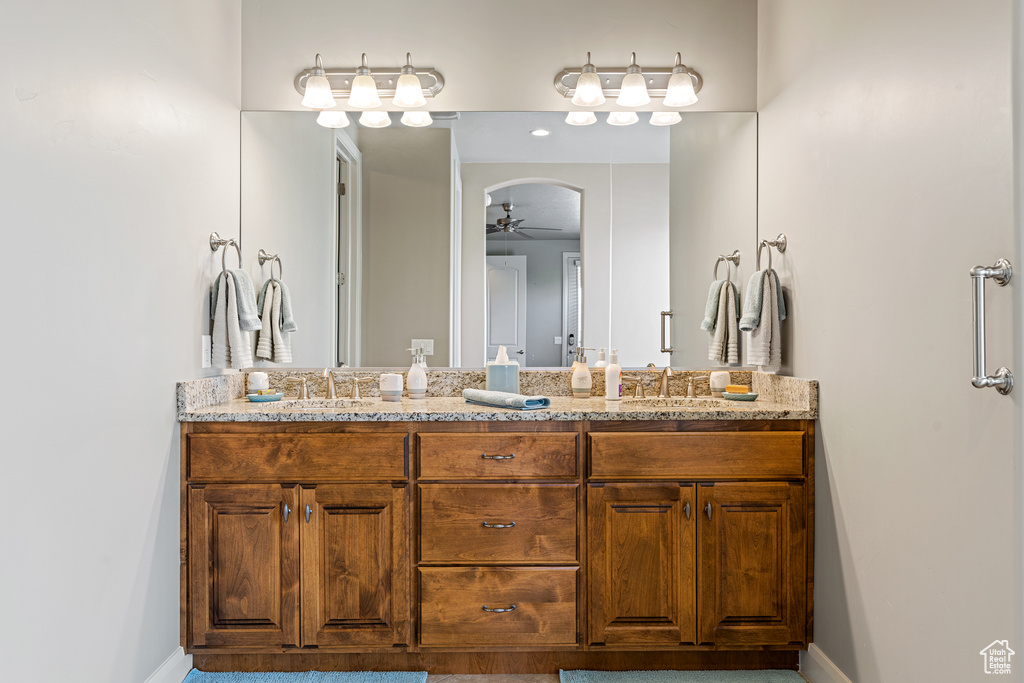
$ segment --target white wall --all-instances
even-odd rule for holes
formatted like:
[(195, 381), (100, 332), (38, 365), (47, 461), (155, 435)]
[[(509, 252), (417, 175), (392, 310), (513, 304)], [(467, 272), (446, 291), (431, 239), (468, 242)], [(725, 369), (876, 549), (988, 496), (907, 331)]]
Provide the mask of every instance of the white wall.
[[(1020, 648), (1020, 461), (1013, 437), (1021, 403), (1020, 386), (1010, 398), (972, 387), (970, 267), (1014, 254), (1011, 110), (1011, 3), (938, 1), (808, 3), (795, 0), (761, 0), (759, 13), (759, 234), (766, 238), (785, 231), (791, 243), (775, 267), (792, 292), (784, 360), (787, 371), (821, 381), (821, 410), (817, 446), (815, 642), (853, 681), (986, 681), (979, 651), (998, 637)], [(1006, 290), (989, 285), (989, 371), (1014, 359), (1012, 332), (1022, 314), (1011, 302), (1021, 285), (1016, 279)]]
[(1, 401), (5, 523), (0, 524), (0, 615), (0, 666), (5, 681), (143, 682), (179, 645), (179, 427), (175, 419), (175, 382), (200, 375), (200, 335), (208, 330), (208, 288), (221, 260), (208, 249), (209, 232), (237, 235), (240, 83), (240, 2), (193, 0), (129, 3), (99, 0), (88, 3), (64, 2), (7, 3), (0, 27), (0, 164), (4, 165), (0, 212), (3, 220), (6, 321), (0, 351), (6, 360), (4, 397)]
[[(245, 264), (258, 291), (271, 274), (271, 262), (260, 267), (257, 255), (261, 248), (281, 258), (284, 284), (288, 287), (298, 331), (290, 334), (293, 361), (290, 367), (322, 367), (335, 365), (336, 303), (337, 221), (334, 130), (318, 126), (314, 112), (241, 112), (241, 230)], [(275, 365), (265, 361), (257, 361), (256, 365)], [(229, 259), (229, 267), (233, 267), (234, 254)], [(275, 264), (273, 272), (276, 278), (279, 271)], [(252, 333), (254, 343), (259, 333)]]
[(486, 241), (487, 255), (509, 256), (514, 255), (523, 255), (527, 257), (526, 350), (524, 365), (532, 367), (562, 367), (562, 344), (554, 345), (554, 336), (562, 336), (562, 302), (563, 252), (579, 252), (580, 244), (578, 240), (550, 240), (542, 239), (526, 240), (514, 239), (507, 241), (498, 239)]
[[(687, 116), (671, 129), (671, 171), (669, 196), (671, 235), (671, 306), (674, 313), (671, 323), (672, 364), (678, 367), (707, 368), (711, 363), (708, 359), (709, 334), (700, 328), (716, 259), (737, 250), (741, 252), (739, 266), (732, 266), (732, 281), (736, 283), (742, 307), (748, 277), (755, 271), (757, 232), (757, 115), (753, 113), (707, 113)], [(723, 262), (718, 269), (719, 277), (725, 279), (727, 263)], [(745, 335), (741, 335), (741, 358), (745, 357)], [(763, 266), (767, 268), (767, 256), (765, 252)]]
[(701, 72), (705, 85), (693, 110), (753, 111), (756, 88), (756, 0), (642, 0), (625, 5), (614, 0), (554, 3), (541, 0), (443, 0), (427, 4), (391, 3), (327, 3), (314, 0), (246, 0), (243, 18), (243, 109), (299, 110), (300, 96), (292, 85), (296, 74), (313, 65), (316, 52), (321, 53), (326, 67), (358, 66), (361, 52), (367, 52), (370, 67), (403, 65), (406, 52), (411, 52), (415, 65), (436, 67), (446, 79), (445, 88), (436, 100), (428, 100), (429, 110), (481, 110), (498, 111), (569, 110), (570, 104), (552, 87), (555, 74), (569, 66), (582, 66), (588, 50), (597, 66), (626, 66), (631, 52), (636, 50), (639, 65), (671, 66), (676, 52), (682, 52), (683, 62)]

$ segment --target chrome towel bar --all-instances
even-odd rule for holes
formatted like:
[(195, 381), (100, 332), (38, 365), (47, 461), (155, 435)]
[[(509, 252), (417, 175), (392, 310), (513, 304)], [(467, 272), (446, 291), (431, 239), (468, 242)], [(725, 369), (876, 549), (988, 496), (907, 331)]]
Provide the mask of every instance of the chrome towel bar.
[(985, 281), (991, 278), (1000, 286), (1004, 286), (1012, 279), (1012, 265), (1005, 259), (1000, 259), (991, 267), (977, 266), (971, 269), (970, 273), (973, 283), (974, 361), (974, 376), (971, 383), (977, 388), (994, 387), (1003, 395), (1009, 394), (1013, 387), (1013, 375), (1007, 367), (1000, 367), (993, 377), (986, 374), (985, 301)]

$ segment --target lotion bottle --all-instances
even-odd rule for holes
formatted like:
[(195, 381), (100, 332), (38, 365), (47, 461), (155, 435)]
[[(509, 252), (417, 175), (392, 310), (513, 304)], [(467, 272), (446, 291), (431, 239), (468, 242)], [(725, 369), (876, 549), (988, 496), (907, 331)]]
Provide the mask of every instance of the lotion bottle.
[(571, 384), (572, 394), (574, 398), (590, 398), (592, 390), (592, 376), (587, 364), (584, 354), (585, 347), (577, 347), (576, 356), (571, 375)]
[(597, 360), (595, 363), (595, 368), (602, 368), (607, 367), (608, 363), (606, 359), (606, 348), (600, 348), (598, 354)]
[(618, 361), (618, 354), (617, 349), (611, 349), (610, 360), (609, 364), (605, 368), (605, 396), (606, 400), (618, 401), (621, 400), (622, 386), (622, 371)]
[(427, 386), (427, 379), (426, 374), (421, 364), (422, 358), (419, 354), (417, 349), (409, 349), (413, 355), (413, 360), (407, 375), (406, 385), (411, 399), (421, 399), (425, 398)]

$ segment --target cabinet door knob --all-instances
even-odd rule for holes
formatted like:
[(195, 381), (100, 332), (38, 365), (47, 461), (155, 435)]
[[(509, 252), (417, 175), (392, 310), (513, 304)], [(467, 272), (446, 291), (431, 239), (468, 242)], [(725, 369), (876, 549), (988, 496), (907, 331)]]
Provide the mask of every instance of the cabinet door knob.
[(284, 504), (283, 509), (283, 520), (286, 524), (287, 523), (291, 511), (290, 507), (286, 504)]
[(511, 528), (516, 526), (516, 522), (512, 521), (512, 522), (506, 524), (496, 523), (490, 523), (486, 521), (482, 521), (482, 526), (488, 528)]
[(516, 457), (514, 453), (507, 455), (491, 455), (483, 454), (481, 455), (482, 459), (503, 460), (510, 460)]
[(517, 609), (517, 605), (513, 604), (507, 608), (490, 608), (485, 605), (482, 606), (483, 611), (495, 613), (511, 612)]
[(311, 511), (311, 507), (307, 504), (305, 507), (305, 520), (308, 524), (310, 521)]
[(708, 520), (712, 520), (712, 506), (711, 502), (708, 502), (705, 508), (705, 511), (707, 515)]
[(685, 518), (688, 522), (691, 517), (691, 506), (688, 500), (684, 506), (684, 511)]

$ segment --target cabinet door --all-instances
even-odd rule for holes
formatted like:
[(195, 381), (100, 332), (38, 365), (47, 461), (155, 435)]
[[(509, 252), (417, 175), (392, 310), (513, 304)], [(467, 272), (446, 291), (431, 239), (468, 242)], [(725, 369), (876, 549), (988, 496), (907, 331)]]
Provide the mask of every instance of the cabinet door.
[[(271, 646), (298, 646), (299, 539), (296, 489), (273, 485), (238, 485), (189, 486), (189, 506), (190, 608), (192, 645), (196, 647)], [(284, 511), (286, 504), (291, 511), (286, 522)]]
[(333, 647), (387, 647), (408, 644), (409, 598), (409, 576), (407, 529), (407, 499), (405, 486), (341, 484), (301, 489), (303, 603), (302, 638), (304, 646)]
[(700, 644), (739, 646), (782, 645), (804, 643), (806, 622), (806, 537), (803, 484), (780, 483), (724, 483), (699, 487), (698, 497), (700, 508), (698, 531), (699, 554), (698, 595)]
[(621, 484), (591, 485), (588, 490), (589, 620), (589, 643), (594, 644), (654, 645), (669, 646), (694, 643), (696, 635), (695, 602), (695, 528), (694, 486), (677, 484)]

